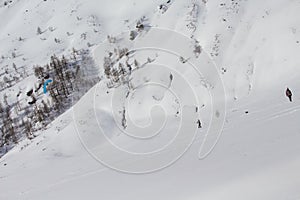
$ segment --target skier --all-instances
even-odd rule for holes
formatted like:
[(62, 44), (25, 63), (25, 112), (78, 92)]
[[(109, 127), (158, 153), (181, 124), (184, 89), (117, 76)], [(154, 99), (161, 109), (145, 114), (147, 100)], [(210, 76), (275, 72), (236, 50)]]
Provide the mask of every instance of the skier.
[(170, 80), (172, 83), (173, 80), (173, 76), (171, 72), (170, 74)]
[(289, 99), (291, 103), (292, 101), (292, 93), (290, 89), (288, 87), (286, 90), (286, 95)]
[(198, 119), (197, 124), (198, 124), (198, 128), (202, 128), (201, 122), (200, 119)]

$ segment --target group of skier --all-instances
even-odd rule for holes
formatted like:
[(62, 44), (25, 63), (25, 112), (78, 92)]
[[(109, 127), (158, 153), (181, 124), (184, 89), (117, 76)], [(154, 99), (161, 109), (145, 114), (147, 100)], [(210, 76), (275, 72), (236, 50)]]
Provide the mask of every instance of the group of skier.
[[(286, 92), (285, 91), (287, 98), (288, 96), (289, 101), (292, 102), (292, 95), (293, 95), (291, 90), (287, 87)], [(196, 123), (197, 123), (197, 127), (200, 128), (202, 128), (202, 124), (199, 118)], [(173, 76), (174, 75), (170, 74), (170, 86), (173, 80)], [(198, 107), (196, 107), (196, 112), (198, 112)], [(248, 113), (248, 112), (249, 111), (245, 112)]]
[[(292, 95), (293, 95), (291, 90), (287, 87), (285, 94), (286, 94), (286, 98), (287, 96), (289, 100), (291, 103), (293, 100), (292, 99)], [(197, 123), (197, 127), (200, 128), (202, 128), (202, 125), (200, 119), (198, 119), (196, 123)], [(198, 106), (196, 109), (196, 113), (198, 110)]]

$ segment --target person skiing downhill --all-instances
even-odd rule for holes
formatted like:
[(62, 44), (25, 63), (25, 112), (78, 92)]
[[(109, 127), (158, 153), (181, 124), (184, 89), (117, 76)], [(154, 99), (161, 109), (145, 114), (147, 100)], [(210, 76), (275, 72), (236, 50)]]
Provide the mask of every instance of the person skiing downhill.
[(292, 93), (290, 89), (288, 87), (286, 90), (286, 95), (289, 99), (291, 103), (292, 101)]
[(198, 124), (198, 128), (202, 128), (202, 125), (200, 119), (198, 119), (197, 124)]

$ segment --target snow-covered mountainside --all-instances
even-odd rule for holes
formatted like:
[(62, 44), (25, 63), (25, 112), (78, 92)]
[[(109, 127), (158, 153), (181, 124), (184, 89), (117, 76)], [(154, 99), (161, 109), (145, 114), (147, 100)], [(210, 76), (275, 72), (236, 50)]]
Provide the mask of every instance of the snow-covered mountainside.
[[(0, 5), (0, 112), (0, 157), (0, 199), (12, 200), (19, 199), (128, 199), (217, 200), (229, 199), (300, 200), (300, 130), (298, 120), (300, 116), (300, 84), (300, 59), (298, 55), (300, 48), (300, 0), (157, 0), (153, 1), (119, 0), (110, 1), (96, 0), (33, 0), (29, 1), (13, 0), (1, 0)], [(284, 95), (288, 86), (293, 91), (292, 102)], [(48, 86), (43, 85), (50, 79)]]

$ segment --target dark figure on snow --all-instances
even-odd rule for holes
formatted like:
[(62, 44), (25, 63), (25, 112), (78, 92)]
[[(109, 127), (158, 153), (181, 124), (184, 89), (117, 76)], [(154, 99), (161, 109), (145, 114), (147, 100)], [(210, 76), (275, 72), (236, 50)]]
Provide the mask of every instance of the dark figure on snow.
[(173, 80), (173, 76), (171, 72), (170, 74), (170, 80), (172, 83)]
[(291, 103), (292, 101), (292, 93), (290, 89), (288, 87), (286, 90), (286, 95), (289, 99)]
[(197, 124), (198, 124), (198, 128), (202, 128), (201, 122), (200, 119), (198, 119)]

